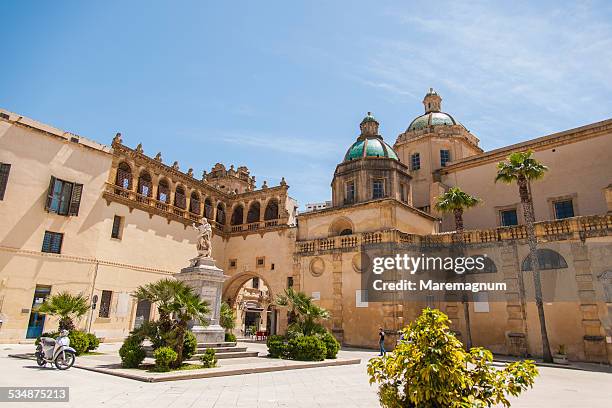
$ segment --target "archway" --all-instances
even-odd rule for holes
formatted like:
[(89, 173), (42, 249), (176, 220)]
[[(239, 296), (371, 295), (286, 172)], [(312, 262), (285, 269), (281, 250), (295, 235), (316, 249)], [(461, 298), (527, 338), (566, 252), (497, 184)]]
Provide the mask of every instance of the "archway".
[(234, 310), (236, 317), (236, 326), (233, 333), (238, 337), (246, 337), (257, 332), (265, 332), (269, 335), (276, 334), (278, 326), (278, 312), (273, 303), (274, 297), (271, 287), (267, 281), (260, 275), (254, 272), (247, 271), (233, 276), (225, 283), (222, 299)]

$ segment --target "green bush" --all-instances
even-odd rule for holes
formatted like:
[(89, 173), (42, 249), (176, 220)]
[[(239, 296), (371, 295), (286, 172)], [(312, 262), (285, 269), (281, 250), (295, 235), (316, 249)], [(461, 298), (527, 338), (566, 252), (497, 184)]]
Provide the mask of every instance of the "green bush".
[(289, 340), (287, 347), (289, 358), (301, 361), (321, 361), (325, 359), (327, 352), (325, 344), (318, 336), (301, 336)]
[(98, 348), (100, 343), (100, 339), (95, 336), (95, 334), (91, 333), (86, 333), (88, 340), (89, 344), (87, 350), (87, 352), (92, 351)]
[(202, 362), (203, 367), (207, 368), (211, 368), (216, 366), (217, 365), (217, 361), (216, 354), (215, 350), (211, 348), (207, 348), (204, 354), (203, 354), (199, 357), (201, 362)]
[(267, 342), (269, 357), (276, 358), (287, 358), (287, 346), (285, 342), (285, 337), (278, 335), (272, 335), (268, 337)]
[(230, 333), (225, 333), (225, 342), (236, 342), (237, 340), (236, 336), (234, 334)]
[(75, 349), (77, 355), (81, 355), (87, 351), (89, 347), (89, 337), (87, 333), (80, 331), (71, 331), (68, 336), (70, 340), (70, 347)]
[(324, 343), (326, 347), (326, 358), (331, 359), (335, 359), (340, 348), (340, 344), (331, 333), (326, 331), (323, 335), (319, 336)]
[(197, 347), (197, 340), (195, 336), (191, 331), (186, 331), (183, 344), (183, 360), (187, 360), (191, 358), (195, 354)]
[(169, 371), (169, 367), (172, 362), (176, 360), (178, 355), (174, 350), (169, 347), (160, 347), (154, 351), (155, 367), (156, 371), (163, 372)]
[(142, 340), (139, 336), (129, 336), (124, 342), (119, 351), (122, 363), (122, 367), (127, 368), (137, 368), (141, 364), (147, 354), (141, 344)]
[(538, 373), (533, 361), (520, 361), (509, 364), (502, 368), (492, 366), (492, 353), (484, 348), (475, 347), (468, 352), (450, 329), (448, 317), (440, 311), (426, 308), (418, 319), (402, 330), (404, 337), (410, 339), (410, 342), (402, 342), (396, 346), (395, 350), (385, 356), (371, 359), (367, 366), (371, 383), (379, 383), (379, 399), (381, 406), (387, 408), (410, 407), (471, 407), (510, 406), (508, 395), (516, 396), (532, 385)]

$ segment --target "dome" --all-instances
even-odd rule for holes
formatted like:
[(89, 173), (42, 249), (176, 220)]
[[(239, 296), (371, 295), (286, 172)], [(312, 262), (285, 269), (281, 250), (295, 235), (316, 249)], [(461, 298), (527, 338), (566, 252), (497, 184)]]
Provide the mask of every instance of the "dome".
[(370, 137), (358, 140), (348, 149), (348, 150), (345, 156), (344, 161), (356, 160), (365, 157), (372, 157), (389, 158), (398, 160), (398, 157), (392, 147), (387, 144), (379, 137)]
[(411, 122), (407, 130), (410, 131), (419, 130), (424, 128), (428, 126), (439, 125), (461, 125), (452, 116), (446, 113), (442, 112), (429, 112), (416, 118)]

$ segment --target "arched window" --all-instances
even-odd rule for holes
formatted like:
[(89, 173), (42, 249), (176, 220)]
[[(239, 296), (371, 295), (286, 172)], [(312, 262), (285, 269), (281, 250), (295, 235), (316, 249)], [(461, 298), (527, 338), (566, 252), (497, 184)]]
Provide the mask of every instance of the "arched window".
[(332, 221), (329, 230), (329, 236), (349, 235), (353, 233), (354, 229), (353, 225), (350, 219), (346, 217), (340, 217)]
[(264, 214), (264, 220), (274, 220), (278, 219), (278, 202), (276, 199), (272, 199), (267, 203), (266, 208)]
[(206, 198), (204, 202), (205, 214), (204, 212), (205, 217), (209, 220), (212, 219), (213, 213), (213, 207), (210, 198)]
[(146, 171), (143, 171), (140, 175), (138, 181), (138, 193), (143, 196), (147, 197), (151, 197), (152, 195), (152, 185), (151, 178), (150, 174)]
[(225, 213), (225, 209), (223, 203), (217, 203), (216, 217), (215, 221), (220, 225), (225, 225), (226, 220)]
[(231, 225), (239, 225), (243, 224), (243, 209), (242, 205), (238, 205), (233, 211), (231, 219)]
[(177, 186), (175, 190), (174, 202), (174, 206), (179, 208), (182, 209), (186, 209), (186, 197), (184, 188), (181, 186)]
[(201, 211), (200, 206), (200, 197), (198, 193), (194, 191), (191, 193), (190, 200), (189, 211), (194, 214), (198, 214), (199, 215)]
[(342, 230), (339, 235), (343, 236), (346, 235), (352, 235), (353, 232), (352, 231), (350, 228), (345, 228), (347, 229)]
[(482, 257), (483, 259), (484, 266), (482, 270), (477, 269), (473, 269), (467, 272), (467, 273), (472, 274), (491, 273), (495, 273), (497, 272), (497, 268), (493, 260), (488, 257), (481, 255), (470, 255), (469, 257), (473, 259), (479, 258)]
[(260, 206), (259, 202), (255, 201), (250, 206), (247, 215), (247, 223), (254, 223), (259, 221), (260, 217)]
[(132, 186), (132, 174), (130, 166), (127, 163), (123, 162), (118, 166), (115, 184), (123, 188), (124, 189), (131, 190)]
[[(560, 269), (568, 267), (566, 262), (564, 258), (557, 252), (553, 250), (549, 249), (537, 249), (537, 257), (539, 265), (539, 269), (541, 270)], [(522, 262), (522, 271), (532, 271), (531, 261), (528, 255)]]
[(167, 180), (163, 179), (162, 178), (159, 182), (158, 186), (157, 199), (158, 200), (165, 203), (169, 203), (170, 199), (170, 189)]

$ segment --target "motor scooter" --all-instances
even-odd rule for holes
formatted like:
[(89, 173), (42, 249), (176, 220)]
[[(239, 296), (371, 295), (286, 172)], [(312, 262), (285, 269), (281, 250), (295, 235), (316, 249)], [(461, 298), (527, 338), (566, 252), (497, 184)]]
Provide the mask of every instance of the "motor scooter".
[(69, 330), (62, 330), (57, 338), (55, 339), (48, 337), (41, 337), (35, 354), (37, 359), (37, 364), (42, 367), (48, 363), (53, 364), (60, 370), (65, 370), (69, 368), (74, 364), (76, 356), (76, 352), (74, 348), (70, 347), (70, 339), (68, 338)]

